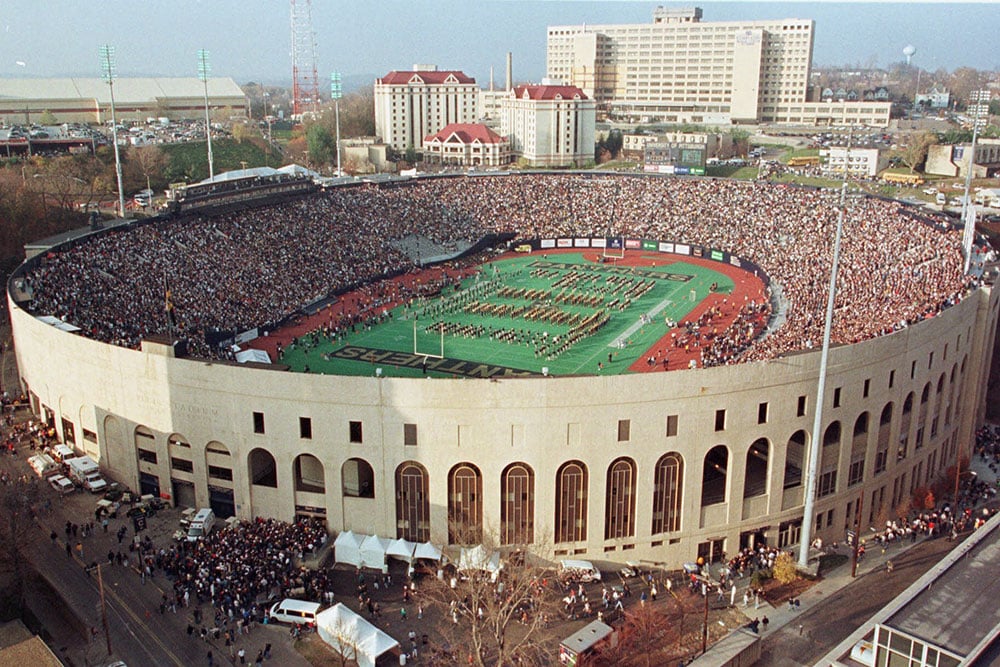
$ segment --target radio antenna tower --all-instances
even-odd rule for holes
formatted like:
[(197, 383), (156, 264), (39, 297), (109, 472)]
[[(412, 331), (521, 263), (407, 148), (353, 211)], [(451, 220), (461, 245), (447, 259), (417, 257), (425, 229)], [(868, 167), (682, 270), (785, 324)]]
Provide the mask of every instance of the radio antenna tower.
[(293, 103), (292, 112), (294, 117), (299, 117), (307, 111), (318, 112), (319, 100), (319, 84), (316, 61), (316, 52), (315, 35), (312, 28), (310, 0), (291, 0), (291, 33), (293, 88)]

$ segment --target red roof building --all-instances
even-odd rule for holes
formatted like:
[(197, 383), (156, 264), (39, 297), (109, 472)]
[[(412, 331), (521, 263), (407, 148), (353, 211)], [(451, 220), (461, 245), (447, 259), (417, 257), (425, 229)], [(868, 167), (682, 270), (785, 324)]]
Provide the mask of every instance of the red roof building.
[(595, 143), (596, 103), (578, 87), (563, 85), (521, 85), (511, 90), (501, 102), (501, 131), (509, 138), (514, 155), (531, 166), (552, 167), (580, 167), (594, 159)]
[(431, 66), (410, 71), (393, 71), (376, 80), (374, 86), (376, 133), (387, 144), (401, 152), (411, 147), (419, 149), (425, 137), (436, 133), (445, 126), (455, 123), (475, 123), (479, 116), (479, 96), (481, 92), (474, 79), (459, 71), (438, 71)]
[(424, 158), (426, 162), (450, 165), (473, 166), (502, 166), (510, 163), (512, 158), (509, 141), (483, 124), (471, 123), (452, 123), (435, 134), (426, 136), (423, 143)]

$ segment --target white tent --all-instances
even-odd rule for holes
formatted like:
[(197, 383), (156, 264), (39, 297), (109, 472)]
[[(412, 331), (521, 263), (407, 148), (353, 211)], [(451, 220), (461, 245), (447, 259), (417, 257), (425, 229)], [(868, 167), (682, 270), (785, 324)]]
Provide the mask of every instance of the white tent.
[(250, 362), (271, 364), (271, 360), (267, 352), (262, 350), (250, 348), (248, 349), (236, 352), (235, 358), (238, 363), (245, 363)]
[(335, 562), (340, 563), (347, 563), (359, 568), (361, 565), (361, 547), (364, 536), (355, 534), (350, 531), (344, 531), (338, 535), (334, 543), (335, 555)]
[(392, 540), (386, 552), (388, 557), (410, 563), (414, 560), (414, 551), (418, 544), (402, 539)]
[(440, 561), (442, 556), (442, 551), (431, 543), (429, 542), (422, 543), (417, 543), (413, 556), (413, 560), (423, 560)]
[(318, 614), (316, 621), (317, 630), (321, 638), (347, 659), (355, 661), (359, 667), (374, 667), (378, 658), (385, 653), (399, 647), (399, 642), (377, 628), (342, 604), (338, 604)]
[(501, 568), (500, 559), (500, 555), (498, 551), (490, 553), (481, 545), (470, 548), (462, 547), (458, 567), (458, 571), (468, 571), (475, 570), (488, 571), (495, 580)]
[(366, 537), (360, 546), (361, 563), (362, 567), (384, 570), (386, 565), (386, 552), (391, 543), (391, 540), (374, 535)]

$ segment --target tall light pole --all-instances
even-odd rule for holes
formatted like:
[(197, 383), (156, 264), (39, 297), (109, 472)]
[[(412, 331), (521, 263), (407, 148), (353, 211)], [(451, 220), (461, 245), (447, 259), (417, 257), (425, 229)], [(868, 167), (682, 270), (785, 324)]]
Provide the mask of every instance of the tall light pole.
[(828, 361), (838, 273), (843, 224), (846, 206), (846, 196), (848, 185), (848, 173), (847, 164), (851, 149), (853, 134), (853, 124), (849, 131), (845, 160), (844, 178), (840, 194), (840, 202), (833, 251), (832, 263), (821, 355), (815, 411), (804, 489), (804, 513), (802, 525), (798, 566), (803, 569), (808, 568), (808, 557), (811, 544), (817, 485), (817, 476), (824, 435), (822, 431), (822, 424), (828, 366)]
[(269, 101), (270, 93), (266, 91), (263, 92), (264, 104), (264, 109), (265, 119), (267, 126), (267, 139), (269, 146), (270, 151), (271, 135), (271, 116), (269, 112)]
[(198, 51), (198, 78), (204, 83), (204, 95), (208, 164), (210, 180), (214, 178), (214, 166), (211, 135), (211, 124), (209, 112), (208, 89), (208, 81), (210, 72), (209, 51), (202, 49)]
[(336, 136), (337, 174), (338, 177), (342, 176), (341, 165), (340, 142), (339, 107), (339, 101), (342, 97), (342, 92), (341, 73), (334, 71), (331, 75), (331, 97), (334, 102), (335, 108)]
[(114, 47), (109, 45), (104, 45), (99, 48), (100, 64), (104, 81), (108, 84), (110, 93), (113, 146), (115, 159), (119, 206), (119, 217), (124, 217), (124, 199), (122, 171), (118, 141), (116, 116), (113, 84), (116, 65)]

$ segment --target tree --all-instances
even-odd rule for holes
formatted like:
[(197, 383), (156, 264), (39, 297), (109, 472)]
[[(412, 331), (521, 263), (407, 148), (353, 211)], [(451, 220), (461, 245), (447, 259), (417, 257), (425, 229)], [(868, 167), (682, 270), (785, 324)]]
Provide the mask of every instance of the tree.
[(335, 141), (329, 130), (320, 123), (313, 123), (308, 128), (306, 132), (306, 143), (310, 162), (318, 167), (330, 164), (335, 159), (336, 151)]
[(734, 155), (742, 156), (746, 156), (749, 150), (749, 145), (750, 133), (746, 130), (739, 128), (734, 128), (728, 133), (732, 143), (732, 150)]
[(152, 189), (153, 184), (160, 186), (165, 185), (161, 176), (169, 163), (167, 157), (160, 147), (152, 145), (130, 148), (126, 154), (126, 167), (129, 172), (136, 172), (141, 176), (146, 188)]
[(42, 125), (47, 125), (49, 126), (54, 125), (58, 122), (56, 117), (50, 110), (45, 109), (39, 118), (38, 122)]
[(680, 636), (669, 615), (659, 608), (647, 603), (625, 613), (624, 622), (619, 629), (617, 642), (608, 641), (595, 650), (592, 659), (585, 661), (585, 665), (619, 665), (633, 667), (653, 667), (673, 663), (671, 659), (676, 652), (676, 647), (671, 647)]
[(799, 578), (795, 563), (788, 552), (783, 551), (776, 556), (772, 570), (774, 579), (783, 585), (792, 583)]
[[(450, 637), (454, 646), (466, 647), (472, 664), (482, 667), (521, 665), (548, 665), (554, 663), (549, 649), (540, 642), (539, 636), (547, 618), (556, 613), (556, 591), (551, 582), (545, 583), (550, 576), (525, 545), (517, 546), (508, 545), (503, 548), (505, 553), (502, 568), (495, 580), (486, 569), (461, 572), (449, 565), (443, 580), (429, 572), (421, 591), (429, 604), (438, 607), (442, 612), (441, 633)], [(494, 539), (485, 534), (483, 544), (487, 556), (495, 552)], [(461, 655), (461, 661), (465, 664), (466, 655)]]
[(33, 478), (22, 478), (11, 483), (0, 485), (0, 506), (2, 513), (0, 520), (0, 570), (5, 576), (4, 586), (9, 593), (6, 597), (20, 610), (24, 600), (24, 583), (27, 573), (27, 561), (24, 555), (25, 550), (32, 549), (38, 538), (39, 534), (34, 522), (34, 506), (39, 500), (39, 481)]
[(406, 150), (402, 159), (413, 167), (415, 165), (422, 160), (421, 156), (411, 144)]
[(921, 168), (924, 164), (927, 158), (929, 147), (938, 143), (937, 135), (931, 132), (923, 132), (910, 136), (907, 142), (900, 150), (898, 156), (901, 162), (909, 168), (911, 173)]

